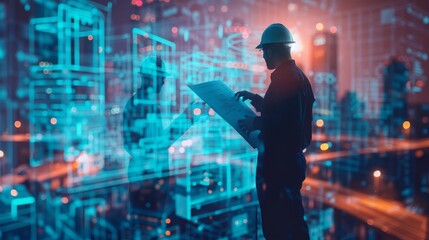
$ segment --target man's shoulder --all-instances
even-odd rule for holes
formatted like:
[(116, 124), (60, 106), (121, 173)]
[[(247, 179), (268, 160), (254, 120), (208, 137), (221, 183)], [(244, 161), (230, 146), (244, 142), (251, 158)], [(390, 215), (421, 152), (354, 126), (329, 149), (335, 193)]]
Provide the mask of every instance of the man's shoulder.
[(134, 93), (133, 96), (132, 96), (126, 101), (123, 109), (125, 110), (123, 111), (129, 111), (133, 108), (132, 107), (134, 101), (135, 95)]
[(141, 116), (148, 112), (148, 106), (145, 104), (141, 104), (142, 99), (138, 97), (138, 95), (137, 94), (133, 94), (133, 95), (125, 104), (123, 110), (124, 114), (127, 114), (137, 116)]
[(301, 89), (305, 86), (308, 81), (308, 80), (301, 70), (297, 67), (294, 67), (290, 69), (290, 70), (282, 72), (282, 74), (280, 77), (279, 81), (276, 81), (275, 86), (277, 89), (287, 94), (291, 94), (298, 93), (300, 89)]

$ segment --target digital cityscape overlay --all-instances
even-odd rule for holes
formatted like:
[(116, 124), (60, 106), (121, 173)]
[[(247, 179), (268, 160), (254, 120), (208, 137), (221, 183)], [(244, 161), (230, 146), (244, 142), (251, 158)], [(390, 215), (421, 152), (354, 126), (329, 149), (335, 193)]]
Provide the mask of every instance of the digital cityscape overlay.
[[(234, 91), (248, 90), (263, 95), (269, 83), (270, 75), (260, 52), (256, 50), (262, 31), (271, 23), (280, 22), (290, 29), (296, 42), (292, 47), (292, 57), (310, 79), (316, 99), (313, 110), (313, 141), (305, 151), (307, 162), (307, 177), (301, 190), (311, 239), (429, 239), (429, 2), (425, 0), (360, 0), (266, 0), (3, 0), (0, 4), (0, 239), (263, 239), (255, 186), (257, 152), (209, 106), (205, 105), (186, 85), (221, 80)], [(151, 56), (160, 56), (166, 64), (167, 77), (158, 98), (142, 101), (141, 106), (158, 106), (157, 117), (149, 116), (138, 121), (141, 131), (156, 132), (160, 129), (179, 129), (174, 138), (155, 134), (138, 139), (134, 150), (128, 147), (124, 121), (126, 105), (141, 84), (139, 72), (143, 60)], [(154, 198), (142, 201), (143, 209), (130, 204), (131, 193), (143, 183), (153, 184), (147, 195)], [(141, 162), (132, 157), (133, 150), (142, 155)], [(168, 196), (169, 200), (160, 204), (160, 196)], [(162, 144), (165, 154), (156, 151)], [(182, 119), (183, 113), (194, 120)]]

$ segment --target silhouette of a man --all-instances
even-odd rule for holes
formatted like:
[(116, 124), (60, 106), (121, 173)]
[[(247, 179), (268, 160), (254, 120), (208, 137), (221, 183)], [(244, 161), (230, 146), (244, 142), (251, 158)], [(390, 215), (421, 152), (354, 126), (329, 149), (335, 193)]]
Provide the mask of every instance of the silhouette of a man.
[(306, 167), (306, 160), (302, 151), (309, 145), (311, 140), (312, 114), (312, 109), (314, 98), (311, 86), (306, 76), (295, 64), (291, 57), (289, 44), (294, 42), (288, 29), (281, 24), (277, 23), (269, 26), (262, 34), (261, 44), (256, 47), (263, 50), (263, 57), (269, 70), (276, 69), (271, 75), (271, 81), (264, 97), (245, 91), (237, 92), (236, 97), (245, 100), (250, 99), (252, 104), (258, 112), (262, 112), (260, 117), (249, 117), (239, 121), (239, 125), (244, 131), (249, 133), (258, 129), (262, 132), (258, 135), (263, 142), (263, 149), (259, 149), (257, 175), (257, 191), (261, 210), (263, 233), (267, 240), (282, 240), (293, 239), (302, 240), (309, 239), (308, 227), (304, 219), (304, 212), (300, 190), (305, 177)]
[(131, 156), (131, 158), (128, 169), (129, 189), (129, 199), (131, 214), (138, 215), (131, 217), (139, 219), (138, 226), (134, 227), (139, 230), (138, 235), (144, 239), (157, 239), (160, 233), (164, 231), (160, 228), (170, 214), (174, 213), (174, 209), (171, 205), (168, 149), (179, 137), (185, 133), (194, 122), (191, 105), (165, 129), (162, 124), (159, 100), (162, 87), (168, 74), (166, 70), (164, 61), (158, 57), (152, 56), (144, 59), (139, 72), (141, 80), (140, 87), (126, 104), (123, 114), (123, 133), (124, 147)]

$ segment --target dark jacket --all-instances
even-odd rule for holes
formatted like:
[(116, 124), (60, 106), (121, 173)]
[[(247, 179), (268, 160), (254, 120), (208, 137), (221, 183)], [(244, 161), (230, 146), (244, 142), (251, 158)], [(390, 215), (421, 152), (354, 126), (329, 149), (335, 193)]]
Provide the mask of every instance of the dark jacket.
[(162, 171), (168, 171), (168, 148), (189, 129), (193, 122), (186, 112), (183, 113), (173, 120), (169, 126), (165, 128), (163, 126), (159, 104), (155, 96), (151, 99), (143, 97), (143, 90), (139, 89), (131, 98), (124, 107), (123, 116), (123, 145), (132, 158), (129, 166), (129, 170), (136, 170), (137, 168), (143, 171), (151, 171), (162, 168)]
[(312, 110), (314, 99), (313, 92), (309, 81), (305, 75), (295, 64), (295, 60), (289, 60), (284, 63), (275, 70), (271, 75), (271, 82), (267, 90), (264, 98), (258, 95), (252, 100), (252, 105), (262, 113), (260, 117), (255, 118), (254, 124), (256, 128), (261, 130), (260, 137), (264, 143), (263, 162), (265, 175), (277, 179), (283, 175), (297, 171), (299, 167), (297, 162), (304, 157), (295, 157), (302, 154), (302, 150), (310, 144), (312, 135)]
[(128, 166), (129, 172), (128, 171), (129, 177), (141, 175), (144, 172), (161, 171), (158, 169), (168, 170), (168, 156), (169, 132), (163, 128), (160, 116), (160, 111), (156, 99), (151, 99), (143, 98), (142, 90), (138, 90), (136, 94), (134, 94), (124, 107), (123, 118), (123, 141), (124, 147), (131, 156), (132, 157)]
[[(123, 140), (125, 149), (134, 157), (140, 153), (144, 154), (152, 151), (164, 145), (161, 144), (166, 136), (168, 140), (168, 134), (164, 131), (160, 117), (160, 111), (155, 99), (145, 99), (141, 96), (140, 90), (135, 94), (134, 94), (124, 107), (123, 116)], [(143, 145), (141, 141), (147, 141), (157, 143), (157, 145), (151, 146), (147, 145)]]

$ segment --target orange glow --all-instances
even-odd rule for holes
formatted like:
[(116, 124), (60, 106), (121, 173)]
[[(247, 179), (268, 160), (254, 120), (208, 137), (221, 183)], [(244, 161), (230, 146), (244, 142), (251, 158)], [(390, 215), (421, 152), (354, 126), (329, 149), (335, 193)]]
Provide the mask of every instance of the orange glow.
[(329, 149), (329, 147), (328, 143), (323, 143), (320, 145), (320, 149), (323, 151), (325, 151)]
[(66, 197), (62, 197), (61, 200), (61, 201), (63, 204), (67, 204), (69, 201), (70, 200)]
[(173, 34), (177, 34), (178, 32), (178, 28), (176, 27), (172, 27), (171, 31)]
[(321, 23), (317, 23), (316, 26), (316, 30), (321, 31), (324, 29), (324, 25)]
[(291, 51), (294, 53), (302, 52), (304, 47), (304, 45), (299, 34), (295, 31), (292, 32), (292, 33), (295, 43), (291, 45)]
[(136, 14), (132, 14), (131, 16), (130, 14), (130, 19), (133, 20), (137, 21), (140, 20), (140, 15)]
[(57, 123), (57, 119), (55, 118), (51, 118), (50, 121), (51, 124), (54, 125)]
[(201, 114), (201, 109), (197, 108), (196, 107), (193, 111), (194, 115), (198, 116), (199, 115)]
[(318, 119), (316, 122), (316, 126), (319, 127), (323, 127), (324, 125), (324, 121), (322, 119)]
[(168, 229), (165, 233), (166, 236), (170, 236), (171, 234), (171, 233)]
[(264, 184), (263, 182), (262, 186), (262, 190), (265, 191), (267, 187), (265, 182)]
[(20, 121), (16, 121), (15, 120), (14, 125), (16, 128), (20, 128), (21, 126), (21, 122)]
[(289, 3), (288, 6), (288, 10), (289, 12), (293, 12), (297, 10), (298, 9), (298, 5), (294, 3)]
[(211, 107), (208, 112), (210, 116), (214, 116), (215, 114), (215, 112)]
[(89, 41), (92, 41), (93, 40), (93, 36), (91, 35), (89, 35), (88, 38)]
[(51, 189), (56, 189), (60, 187), (61, 185), (61, 183), (59, 179), (54, 179), (52, 180), (50, 185)]
[(336, 33), (337, 32), (337, 28), (335, 26), (331, 26), (330, 29), (331, 34), (332, 33)]
[(408, 129), (409, 129), (411, 125), (409, 121), (404, 121), (402, 125), (403, 129), (407, 130)]
[(79, 162), (75, 161), (76, 162), (73, 162), (72, 166), (73, 170), (74, 170), (78, 169), (79, 165)]
[(165, 220), (166, 224), (170, 224), (171, 223), (171, 219), (169, 218), (168, 218)]
[(380, 170), (376, 170), (375, 172), (374, 170), (373, 176), (377, 178), (381, 176), (381, 171)]
[(415, 156), (420, 158), (420, 157), (424, 156), (424, 151), (423, 150), (419, 150), (415, 152)]
[(18, 195), (18, 191), (14, 189), (13, 188), (10, 192), (11, 196), (16, 197)]
[(320, 169), (320, 167), (316, 165), (315, 166), (311, 168), (311, 172), (314, 174), (315, 174), (319, 173)]

